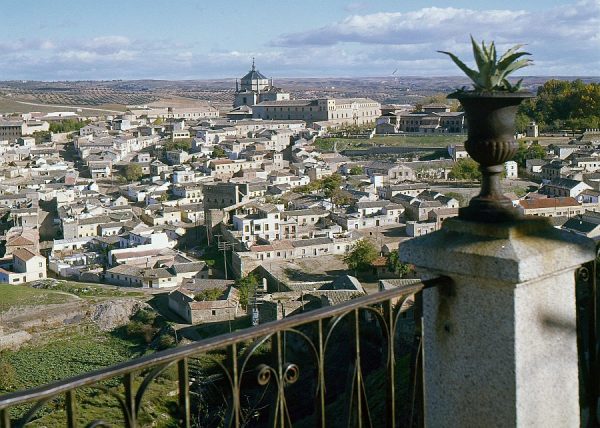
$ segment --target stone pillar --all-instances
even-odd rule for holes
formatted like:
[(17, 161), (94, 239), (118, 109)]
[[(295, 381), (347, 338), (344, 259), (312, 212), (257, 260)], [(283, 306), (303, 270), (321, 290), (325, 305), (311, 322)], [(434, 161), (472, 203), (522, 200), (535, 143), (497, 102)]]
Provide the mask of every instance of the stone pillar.
[(453, 280), (452, 286), (431, 288), (423, 292), (423, 338), (425, 422), (427, 427), (579, 427), (579, 395), (575, 300), (575, 270), (582, 264), (595, 258), (595, 245), (590, 239), (553, 228), (543, 219), (528, 219), (511, 223), (491, 224), (479, 223), (453, 218), (446, 221), (440, 231), (403, 243), (400, 247), (401, 260), (414, 264), (420, 272), (431, 276), (446, 275)]

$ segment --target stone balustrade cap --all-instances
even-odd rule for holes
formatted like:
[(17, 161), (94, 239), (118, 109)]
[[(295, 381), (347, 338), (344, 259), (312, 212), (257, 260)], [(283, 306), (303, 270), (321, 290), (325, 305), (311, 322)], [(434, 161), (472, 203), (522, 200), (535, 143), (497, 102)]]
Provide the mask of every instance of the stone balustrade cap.
[(458, 218), (447, 219), (439, 231), (402, 243), (399, 248), (401, 261), (413, 264), (419, 268), (450, 276), (455, 274), (515, 284), (553, 275), (563, 270), (571, 269), (596, 258), (595, 242), (586, 237), (552, 227), (547, 219), (526, 217), (525, 219), (502, 223), (484, 223), (462, 220)]

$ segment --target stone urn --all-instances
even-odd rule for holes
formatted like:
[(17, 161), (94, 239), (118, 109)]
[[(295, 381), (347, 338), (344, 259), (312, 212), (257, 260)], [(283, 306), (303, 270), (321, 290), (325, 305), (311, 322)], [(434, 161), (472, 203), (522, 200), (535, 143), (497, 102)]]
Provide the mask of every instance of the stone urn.
[(464, 109), (468, 128), (468, 138), (465, 144), (465, 149), (472, 158), (480, 164), (479, 168), (482, 174), (481, 193), (470, 201), (469, 207), (459, 209), (459, 217), (468, 220), (484, 222), (499, 222), (515, 220), (520, 217), (518, 210), (514, 208), (510, 199), (506, 198), (503, 194), (500, 181), (504, 168), (504, 163), (513, 158), (517, 151), (518, 147), (514, 137), (515, 133), (515, 118), (518, 106), (525, 99), (535, 97), (531, 92), (492, 92), (488, 93), (460, 91), (447, 96), (450, 98), (459, 100)]

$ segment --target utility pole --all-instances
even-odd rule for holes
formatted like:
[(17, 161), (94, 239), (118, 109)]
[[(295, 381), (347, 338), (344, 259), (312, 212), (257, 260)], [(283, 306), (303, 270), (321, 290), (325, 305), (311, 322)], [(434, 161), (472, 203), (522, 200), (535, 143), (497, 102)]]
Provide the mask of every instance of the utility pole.
[[(227, 281), (228, 277), (227, 270), (226, 256), (226, 252), (227, 250), (231, 250), (233, 246), (234, 245), (226, 241), (224, 241), (218, 243), (218, 249), (222, 251), (223, 251), (224, 263), (224, 268), (225, 278)], [(219, 236), (221, 235), (216, 235)]]

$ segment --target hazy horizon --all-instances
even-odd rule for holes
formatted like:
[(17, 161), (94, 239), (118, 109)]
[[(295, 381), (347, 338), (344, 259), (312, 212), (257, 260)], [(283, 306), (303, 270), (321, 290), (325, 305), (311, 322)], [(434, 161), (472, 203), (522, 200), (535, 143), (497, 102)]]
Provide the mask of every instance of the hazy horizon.
[[(231, 77), (200, 78), (180, 79), (146, 78), (116, 79), (64, 79), (60, 80), (28, 79), (12, 79), (0, 80), (0, 82), (41, 82), (45, 83), (60, 82), (104, 82), (127, 81), (151, 81), (182, 82), (205, 81), (227, 81), (235, 82), (236, 79), (239, 80), (241, 76)], [(438, 78), (463, 80), (467, 82), (469, 81), (467, 77), (459, 75), (443, 75), (429, 76), (407, 75), (398, 75), (394, 76), (294, 76), (274, 77), (275, 80), (314, 80), (347, 79), (351, 80), (370, 79), (386, 79), (388, 80), (396, 78), (400, 79), (440, 79)], [(592, 79), (596, 79), (600, 80), (600, 74), (587, 76), (581, 75), (520, 75), (519, 78), (528, 79), (582, 79), (587, 80)]]

